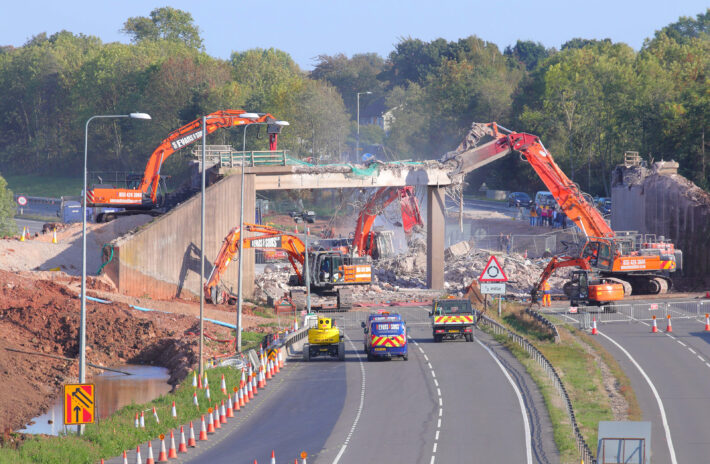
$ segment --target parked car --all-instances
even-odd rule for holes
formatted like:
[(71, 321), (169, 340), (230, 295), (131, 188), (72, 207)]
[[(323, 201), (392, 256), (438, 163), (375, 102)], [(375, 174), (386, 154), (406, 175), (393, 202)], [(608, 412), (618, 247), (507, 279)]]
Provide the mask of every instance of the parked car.
[(513, 192), (508, 195), (507, 202), (508, 200), (508, 206), (515, 207), (529, 207), (532, 205), (532, 201), (529, 195), (523, 192)]
[(605, 197), (601, 197), (596, 200), (596, 206), (603, 215), (607, 215), (611, 213), (612, 203), (611, 198)]
[(548, 191), (538, 191), (535, 196), (535, 201), (536, 205), (543, 206), (551, 206), (553, 207), (557, 205), (556, 201), (553, 195)]

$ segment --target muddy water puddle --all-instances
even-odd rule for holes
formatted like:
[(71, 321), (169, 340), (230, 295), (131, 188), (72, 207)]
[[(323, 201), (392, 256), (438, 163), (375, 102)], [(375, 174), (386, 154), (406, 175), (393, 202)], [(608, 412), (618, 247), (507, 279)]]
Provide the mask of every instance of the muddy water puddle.
[[(122, 407), (134, 403), (145, 403), (169, 392), (172, 388), (167, 382), (170, 374), (166, 368), (152, 366), (132, 365), (114, 367), (122, 371), (131, 373), (133, 375), (127, 375), (109, 371), (94, 377), (93, 382), (95, 386), (96, 412), (98, 419), (104, 419)], [(32, 419), (33, 423), (18, 431), (22, 433), (57, 435), (65, 430), (63, 412), (63, 399), (61, 395), (45, 414)], [(69, 426), (69, 430), (76, 431), (76, 426)]]

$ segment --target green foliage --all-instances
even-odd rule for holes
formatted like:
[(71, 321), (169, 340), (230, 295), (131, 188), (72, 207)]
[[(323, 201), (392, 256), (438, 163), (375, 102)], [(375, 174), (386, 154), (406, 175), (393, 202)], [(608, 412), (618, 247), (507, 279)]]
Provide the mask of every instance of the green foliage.
[(137, 43), (144, 41), (154, 41), (158, 40), (179, 41), (192, 48), (199, 49), (203, 49), (203, 41), (200, 35), (199, 27), (195, 26), (191, 13), (169, 7), (155, 8), (150, 14), (150, 17), (131, 17), (124, 24), (123, 32), (131, 36), (132, 42)]
[(47, 197), (75, 196), (80, 194), (83, 187), (83, 178), (79, 175), (75, 177), (44, 176), (26, 175), (9, 175), (4, 177), (9, 187), (14, 193), (23, 195)]
[(14, 215), (16, 210), (16, 206), (12, 191), (8, 188), (7, 183), (4, 178), (0, 175), (0, 237), (8, 235), (13, 235), (17, 233), (17, 227), (14, 221)]

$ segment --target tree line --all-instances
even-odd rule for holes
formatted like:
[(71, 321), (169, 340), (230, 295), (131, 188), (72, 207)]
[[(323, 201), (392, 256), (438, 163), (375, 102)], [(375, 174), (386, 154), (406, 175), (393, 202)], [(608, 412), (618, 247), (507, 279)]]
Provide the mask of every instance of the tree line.
[[(708, 80), (710, 10), (666, 26), (647, 39), (640, 51), (610, 40), (571, 39), (556, 50), (528, 40), (502, 49), (473, 35), (456, 41), (402, 38), (386, 59), (376, 54), (318, 56), (313, 71), (303, 72), (288, 54), (276, 49), (254, 49), (233, 53), (228, 61), (211, 57), (204, 50), (200, 31), (189, 13), (168, 7), (155, 9), (146, 17), (127, 18), (122, 31), (130, 37), (131, 44), (105, 43), (95, 37), (64, 31), (49, 36), (39, 33), (22, 46), (0, 48), (0, 129), (4, 135), (0, 150), (0, 170), (4, 174), (80, 174), (83, 161), (84, 124), (91, 115), (147, 112), (154, 118), (150, 122), (113, 119), (92, 123), (89, 136), (90, 170), (141, 171), (150, 153), (169, 132), (206, 113), (229, 108), (268, 113), (292, 123), (280, 136), (280, 145), (294, 156), (325, 162), (340, 162), (355, 150), (356, 94), (361, 92), (360, 109), (379, 108), (388, 113), (388, 131), (376, 125), (360, 125), (360, 147), (384, 159), (435, 159), (456, 147), (472, 122), (495, 121), (510, 129), (538, 134), (565, 172), (586, 191), (601, 195), (609, 194), (609, 171), (623, 159), (624, 150), (638, 151), (646, 160), (676, 159), (682, 174), (706, 189), (710, 184), (710, 172), (705, 157), (710, 91)], [(541, 186), (533, 171), (513, 156), (470, 175), (470, 189), (477, 189), (483, 181), (491, 188), (532, 191)], [(163, 172), (180, 178), (190, 156), (188, 148), (169, 159)], [(211, 134), (209, 143), (241, 146), (241, 131), (227, 130)], [(256, 130), (248, 135), (249, 149), (266, 148), (265, 135)]]

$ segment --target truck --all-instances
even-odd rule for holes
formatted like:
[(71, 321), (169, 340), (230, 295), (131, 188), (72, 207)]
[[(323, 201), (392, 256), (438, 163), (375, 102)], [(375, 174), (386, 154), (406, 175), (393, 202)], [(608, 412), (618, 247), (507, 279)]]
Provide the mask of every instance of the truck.
[(473, 330), (476, 319), (475, 313), (470, 301), (466, 299), (443, 298), (433, 300), (430, 315), (432, 323), (432, 334), (435, 343), (439, 343), (446, 339), (451, 339), (464, 338), (466, 342), (473, 342), (474, 338), (473, 334)]
[(370, 314), (366, 322), (360, 322), (364, 332), (364, 350), (367, 356), (367, 361), (372, 361), (378, 358), (385, 358), (390, 359), (394, 357), (401, 357), (404, 361), (408, 361), (408, 345), (406, 323), (398, 313), (381, 312), (376, 314)]
[(303, 360), (307, 362), (316, 357), (329, 357), (336, 358), (342, 362), (345, 358), (344, 334), (336, 325), (334, 319), (328, 316), (320, 315), (317, 320), (317, 325), (308, 330), (308, 342), (304, 344), (302, 352), (303, 354)]

